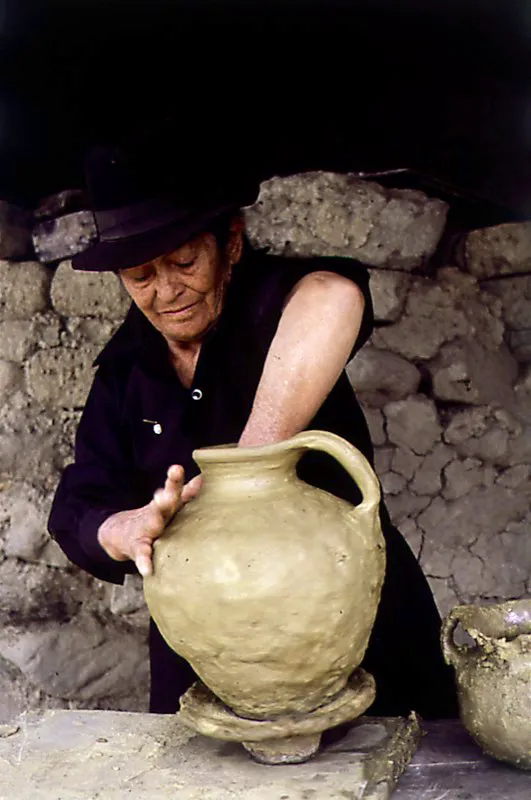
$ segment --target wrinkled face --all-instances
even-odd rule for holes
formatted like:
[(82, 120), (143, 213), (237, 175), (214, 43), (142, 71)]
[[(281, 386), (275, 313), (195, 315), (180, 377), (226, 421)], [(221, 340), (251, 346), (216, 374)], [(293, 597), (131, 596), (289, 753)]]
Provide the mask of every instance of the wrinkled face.
[(225, 289), (233, 262), (230, 245), (225, 253), (221, 253), (214, 235), (210, 233), (204, 233), (172, 252), (144, 264), (119, 271), (124, 286), (134, 302), (159, 332), (171, 343), (185, 343), (199, 341), (215, 322), (221, 312)]

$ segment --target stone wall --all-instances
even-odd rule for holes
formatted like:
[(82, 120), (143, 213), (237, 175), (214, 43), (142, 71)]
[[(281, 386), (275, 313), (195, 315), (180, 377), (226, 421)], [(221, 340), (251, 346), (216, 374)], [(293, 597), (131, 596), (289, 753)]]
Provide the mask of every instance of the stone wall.
[[(264, 182), (258, 203), (246, 212), (250, 242), (281, 254), (351, 255), (370, 266), (377, 327), (371, 340), (348, 366), (348, 374), (366, 410), (376, 448), (377, 466), (394, 522), (400, 527), (427, 573), (442, 613), (458, 602), (521, 596), (531, 591), (531, 512), (531, 224), (507, 225), (471, 232), (461, 244), (455, 262), (434, 273), (428, 264), (444, 230), (447, 206), (416, 191), (390, 190), (343, 175), (310, 173)], [(31, 707), (73, 707), (145, 710), (147, 701), (147, 619), (139, 580), (131, 575), (122, 588), (105, 585), (70, 565), (46, 532), (46, 520), (58, 475), (71, 458), (74, 433), (91, 380), (93, 358), (118, 325), (129, 304), (116, 276), (74, 273), (66, 259), (49, 266), (31, 257), (20, 216), (0, 208), (0, 219), (16, 219), (18, 229), (0, 233), (0, 254), (12, 256), (0, 266), (0, 721)], [(32, 240), (43, 262), (71, 255), (93, 236), (83, 210), (41, 223)]]

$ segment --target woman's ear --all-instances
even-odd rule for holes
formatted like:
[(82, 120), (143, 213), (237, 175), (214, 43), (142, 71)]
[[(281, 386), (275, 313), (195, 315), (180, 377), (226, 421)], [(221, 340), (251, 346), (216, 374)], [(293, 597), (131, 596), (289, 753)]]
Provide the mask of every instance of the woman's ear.
[(232, 218), (229, 228), (229, 233), (226, 250), (227, 256), (230, 266), (238, 263), (241, 258), (243, 249), (243, 238), (245, 227), (245, 223), (243, 214), (239, 214)]

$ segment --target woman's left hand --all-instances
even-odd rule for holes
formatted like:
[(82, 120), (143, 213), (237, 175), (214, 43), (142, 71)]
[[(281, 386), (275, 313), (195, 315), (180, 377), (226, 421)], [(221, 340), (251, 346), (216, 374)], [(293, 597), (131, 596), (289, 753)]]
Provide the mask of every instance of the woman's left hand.
[(164, 487), (156, 491), (150, 503), (140, 508), (123, 511), (112, 515), (103, 522), (98, 531), (98, 541), (108, 555), (116, 561), (133, 560), (142, 576), (153, 574), (152, 557), (153, 543), (163, 532), (167, 524), (183, 505), (198, 494), (201, 484), (201, 475), (197, 476), (183, 486), (184, 471), (181, 466), (172, 465), (168, 470)]

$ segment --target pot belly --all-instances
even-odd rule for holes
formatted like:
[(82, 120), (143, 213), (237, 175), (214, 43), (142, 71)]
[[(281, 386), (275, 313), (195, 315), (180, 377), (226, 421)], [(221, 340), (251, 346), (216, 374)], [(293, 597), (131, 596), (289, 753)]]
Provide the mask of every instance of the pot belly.
[(525, 671), (491, 667), (487, 664), (478, 666), (470, 670), (464, 670), (458, 678), (459, 696), (462, 722), (469, 732), (484, 751), (495, 758), (509, 762), (525, 769), (531, 769), (531, 663)]
[(334, 519), (328, 501), (313, 508), (290, 507), (280, 510), (270, 506), (247, 515), (244, 509), (225, 526), (219, 508), (217, 515), (204, 513), (199, 506), (186, 508), (178, 518), (178, 525), (157, 543), (153, 577), (145, 581), (146, 600), (157, 625), (171, 647), (189, 661), (207, 686), (236, 713), (258, 719), (298, 711), (310, 711), (337, 694), (363, 658), (376, 612), (384, 570), (384, 555), (371, 532), (353, 531), (351, 519)]

